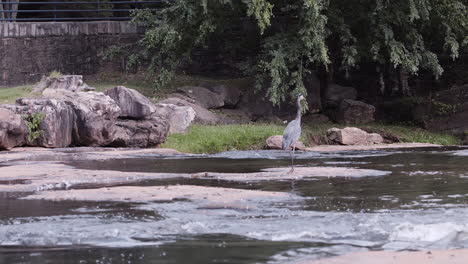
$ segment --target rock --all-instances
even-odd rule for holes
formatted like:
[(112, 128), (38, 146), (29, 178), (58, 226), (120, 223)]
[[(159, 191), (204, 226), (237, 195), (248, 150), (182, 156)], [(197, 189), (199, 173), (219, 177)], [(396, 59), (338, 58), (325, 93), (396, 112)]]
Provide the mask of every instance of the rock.
[(169, 104), (159, 103), (155, 105), (157, 113), (166, 116), (169, 123), (169, 134), (176, 133), (185, 133), (187, 129), (195, 119), (196, 113), (194, 109), (190, 106), (180, 106), (173, 104)]
[(46, 89), (62, 89), (71, 91), (75, 92), (82, 91), (91, 91), (96, 89), (90, 87), (83, 82), (83, 75), (65, 75), (57, 77), (51, 77), (43, 76), (40, 82), (33, 88), (33, 92), (40, 93)]
[(375, 107), (371, 105), (358, 101), (348, 99), (344, 99), (340, 104), (334, 117), (335, 121), (342, 124), (365, 124), (374, 121)]
[(327, 137), (329, 141), (335, 143), (343, 145), (366, 145), (379, 144), (383, 143), (383, 138), (379, 134), (373, 133), (370, 134), (360, 129), (353, 127), (347, 127), (343, 129), (332, 128), (327, 131)]
[(28, 142), (28, 145), (51, 148), (61, 148), (70, 146), (73, 142), (72, 137), (73, 130), (75, 126), (76, 116), (72, 107), (65, 102), (52, 99), (18, 99), (16, 102), (16, 111), (22, 115), (29, 115), (40, 112), (44, 114), (44, 117), (39, 125), (39, 130), (44, 131), (37, 139), (32, 142)]
[[(266, 141), (266, 145), (268, 149), (282, 149), (282, 143), (283, 137), (280, 135), (275, 135), (277, 136), (272, 136), (267, 139)], [(298, 150), (305, 150), (305, 145), (300, 141), (299, 141), (295, 143), (295, 149)]]
[(384, 142), (382, 143), (388, 144), (399, 143), (401, 142), (401, 138), (398, 136), (389, 132), (386, 132), (379, 129), (374, 129), (364, 128), (361, 130), (363, 130), (368, 133), (376, 133), (380, 135), (383, 138)]
[(309, 114), (302, 117), (302, 122), (305, 124), (322, 124), (330, 122), (330, 120), (326, 115), (320, 114)]
[(25, 124), (21, 116), (13, 111), (9, 109), (3, 108), (3, 104), (0, 108), (0, 149), (9, 149), (18, 146), (23, 145), (26, 141), (27, 129)]
[(142, 119), (150, 115), (156, 111), (155, 105), (146, 97), (137, 91), (133, 89), (127, 88), (123, 86), (117, 86), (107, 90), (104, 93), (115, 101), (120, 108), (121, 109), (121, 113), (119, 117), (128, 118), (138, 119)]
[(224, 107), (227, 108), (234, 108), (238, 103), (240, 99), (241, 92), (240, 91), (237, 87), (233, 86), (220, 85), (216, 85), (203, 83), (204, 84), (200, 84), (200, 86), (204, 87), (215, 93), (219, 94), (221, 97), (224, 103)]
[(322, 109), (321, 94), (321, 84), (319, 79), (315, 73), (312, 73), (305, 76), (304, 81), (304, 85), (307, 91), (307, 98), (306, 98), (310, 112), (314, 112), (319, 110)]
[(312, 146), (328, 145), (329, 144), (328, 139), (326, 136), (322, 135), (313, 135), (309, 137), (309, 145)]
[(355, 88), (351, 87), (341, 86), (337, 84), (330, 84), (328, 88), (325, 96), (326, 100), (325, 104), (328, 106), (338, 106), (341, 102), (343, 100), (348, 99), (355, 100), (357, 97), (357, 91)]
[(192, 108), (195, 112), (196, 113), (194, 122), (200, 124), (211, 124), (209, 125), (218, 124), (220, 121), (220, 117), (215, 114), (197, 104), (190, 102), (190, 98), (185, 98), (184, 96), (180, 95), (169, 95), (173, 97), (168, 98), (159, 102), (159, 103), (164, 104), (171, 104), (179, 106), (188, 106)]
[(273, 114), (274, 108), (272, 104), (269, 100), (265, 98), (265, 92), (263, 91), (255, 92), (254, 88), (248, 90), (246, 94), (243, 95), (238, 105), (237, 104), (237, 108), (249, 114), (252, 121), (256, 121), (261, 119), (268, 120), (276, 119), (275, 115)]
[(178, 92), (196, 101), (196, 103), (204, 108), (208, 109), (219, 108), (224, 106), (223, 96), (217, 93), (211, 91), (206, 88), (202, 87), (185, 86), (177, 88), (177, 92)]
[(115, 123), (120, 113), (120, 107), (108, 96), (103, 93), (97, 92), (73, 92), (61, 89), (59, 90), (47, 89), (42, 92), (45, 97), (64, 101), (72, 107), (76, 115), (76, 120), (72, 134), (74, 145), (95, 146), (104, 146), (112, 142), (115, 131)]
[(129, 119), (125, 120), (120, 119), (116, 121), (115, 128), (115, 132), (113, 136), (113, 141), (108, 145), (114, 147), (140, 147), (142, 148), (156, 146), (163, 143), (169, 131), (169, 124), (164, 117), (154, 116), (146, 120), (133, 120)]

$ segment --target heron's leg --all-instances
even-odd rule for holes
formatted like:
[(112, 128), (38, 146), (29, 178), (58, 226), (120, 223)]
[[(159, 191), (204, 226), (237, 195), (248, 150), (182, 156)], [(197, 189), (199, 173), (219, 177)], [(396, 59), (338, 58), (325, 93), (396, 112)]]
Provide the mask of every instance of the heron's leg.
[(291, 170), (288, 172), (290, 173), (294, 172), (294, 157), (295, 145), (292, 146), (292, 152), (290, 149), (291, 161)]

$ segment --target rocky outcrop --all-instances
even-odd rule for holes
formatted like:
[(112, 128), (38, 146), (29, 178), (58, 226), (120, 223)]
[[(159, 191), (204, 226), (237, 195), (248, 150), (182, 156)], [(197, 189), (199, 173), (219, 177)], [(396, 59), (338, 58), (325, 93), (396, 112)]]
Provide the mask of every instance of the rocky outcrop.
[(65, 90), (58, 90), (46, 89), (43, 93), (44, 97), (60, 100), (70, 105), (73, 109), (76, 115), (76, 121), (72, 133), (74, 145), (95, 146), (104, 146), (112, 142), (115, 131), (115, 124), (119, 115), (121, 114), (120, 107), (111, 98), (103, 93), (97, 92), (73, 92)]
[(234, 108), (238, 103), (240, 99), (241, 93), (239, 89), (235, 86), (218, 85), (210, 84), (201, 84), (200, 86), (204, 87), (217, 94), (220, 95), (224, 103), (224, 108)]
[(21, 116), (13, 111), (2, 107), (0, 107), (0, 149), (8, 149), (24, 144), (26, 141), (27, 128)]
[(46, 89), (60, 89), (67, 90), (75, 92), (84, 91), (91, 91), (96, 90), (83, 82), (83, 75), (63, 75), (58, 77), (51, 77), (43, 76), (40, 82), (33, 88), (33, 92), (40, 93)]
[(158, 116), (154, 116), (144, 120), (117, 120), (115, 124), (115, 131), (112, 142), (107, 145), (117, 147), (146, 147), (157, 146), (164, 141), (169, 131), (169, 124), (166, 118)]
[(222, 95), (215, 92), (213, 92), (206, 88), (203, 87), (187, 86), (177, 88), (177, 92), (196, 101), (201, 107), (208, 109), (212, 109), (219, 108), (224, 106), (224, 99)]
[(348, 99), (355, 100), (357, 97), (357, 91), (355, 88), (351, 87), (341, 86), (337, 84), (330, 84), (327, 90), (325, 97), (326, 102), (324, 103), (329, 107), (335, 107), (339, 105), (343, 100)]
[(340, 103), (338, 108), (333, 116), (334, 116), (335, 121), (341, 124), (365, 124), (374, 121), (375, 107), (360, 101), (351, 100), (349, 99), (345, 99)]
[(185, 133), (190, 125), (194, 121), (196, 114), (195, 110), (189, 106), (182, 106), (171, 104), (159, 103), (155, 105), (157, 114), (158, 113), (161, 115), (166, 116), (169, 123), (169, 134), (176, 133)]
[(185, 106), (190, 107), (196, 112), (194, 122), (200, 124), (218, 124), (220, 121), (220, 117), (214, 113), (196, 103), (196, 101), (190, 98), (188, 98), (182, 95), (173, 94), (168, 98), (159, 102), (159, 103), (164, 104), (172, 104), (178, 106)]
[(121, 110), (119, 117), (126, 118), (139, 119), (143, 119), (156, 111), (156, 107), (149, 99), (137, 91), (133, 89), (127, 88), (123, 86), (117, 86), (104, 92), (104, 93), (115, 101)]
[(360, 129), (353, 127), (347, 127), (343, 129), (332, 128), (327, 131), (327, 137), (329, 142), (342, 145), (363, 145), (382, 144), (384, 140), (379, 134), (373, 133), (368, 133)]
[[(266, 142), (266, 147), (269, 149), (282, 149), (282, 143), (283, 137), (279, 135), (275, 135), (277, 136), (272, 136), (267, 139)], [(294, 144), (296, 150), (305, 150), (305, 145), (300, 141), (299, 141)]]
[(75, 127), (76, 117), (75, 113), (72, 107), (65, 102), (53, 99), (18, 99), (15, 106), (15, 112), (24, 115), (30, 115), (34, 113), (43, 113), (44, 117), (39, 125), (39, 130), (43, 132), (37, 139), (32, 142), (27, 142), (28, 145), (33, 146), (52, 148), (61, 148), (70, 146), (73, 142), (72, 135)]

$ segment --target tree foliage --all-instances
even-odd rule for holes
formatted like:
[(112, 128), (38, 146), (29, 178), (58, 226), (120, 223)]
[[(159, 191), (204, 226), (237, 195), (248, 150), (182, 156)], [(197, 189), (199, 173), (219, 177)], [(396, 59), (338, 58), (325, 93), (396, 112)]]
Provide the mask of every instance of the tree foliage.
[[(371, 63), (380, 66), (384, 65), (416, 75), (421, 69), (431, 71), (435, 77), (441, 76), (444, 70), (439, 61), (440, 56), (449, 56), (456, 60), (460, 55), (460, 50), (468, 45), (468, 21), (467, 0), (260, 0), (177, 0), (169, 3), (167, 7), (157, 11), (144, 11), (137, 13), (134, 21), (149, 28), (141, 42), (144, 48), (144, 52), (134, 55), (136, 64), (139, 58), (151, 58), (150, 70), (156, 74), (157, 85), (162, 86), (170, 80), (181, 63), (189, 62), (194, 49), (206, 46), (211, 38), (228, 39), (229, 34), (234, 29), (250, 23), (256, 25), (255, 42), (253, 46), (259, 49), (254, 57), (246, 58), (242, 66), (247, 74), (256, 76), (256, 87), (268, 87), (268, 95), (271, 101), (277, 104), (284, 100), (288, 93), (306, 93), (303, 80), (306, 74), (319, 67), (327, 69), (333, 65), (347, 73), (365, 63)], [(243, 41), (247, 42), (251, 36), (247, 36)], [(227, 39), (226, 45), (231, 44)]]

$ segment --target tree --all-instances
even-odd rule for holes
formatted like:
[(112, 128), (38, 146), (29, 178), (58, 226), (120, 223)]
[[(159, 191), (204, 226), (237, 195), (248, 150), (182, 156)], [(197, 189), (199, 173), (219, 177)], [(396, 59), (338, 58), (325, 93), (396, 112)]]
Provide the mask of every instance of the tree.
[(407, 74), (415, 75), (422, 70), (429, 70), (437, 79), (444, 72), (438, 57), (447, 54), (453, 59), (458, 58), (461, 46), (468, 44), (468, 13), (465, 0), (289, 0), (179, 0), (170, 3), (164, 8), (156, 12), (146, 11), (137, 13), (135, 21), (149, 28), (141, 42), (145, 48), (141, 54), (135, 55), (132, 61), (137, 62), (139, 58), (151, 58), (150, 71), (156, 73), (157, 84), (162, 85), (170, 80), (181, 63), (190, 59), (193, 49), (207, 45), (215, 35), (218, 39), (226, 39), (224, 45), (232, 45), (229, 40), (229, 33), (234, 27), (251, 23), (256, 26), (256, 42), (251, 47), (261, 47), (255, 56), (245, 58), (245, 62), (241, 66), (246, 74), (256, 76), (256, 88), (268, 87), (268, 96), (273, 103), (277, 104), (284, 100), (288, 93), (306, 93), (303, 80), (307, 74), (321, 68), (328, 73), (331, 81), (335, 70), (347, 75), (363, 65), (372, 64), (381, 76), (382, 89), (391, 94), (397, 90), (403, 93), (408, 93)]

